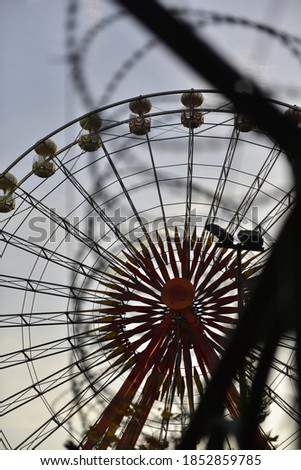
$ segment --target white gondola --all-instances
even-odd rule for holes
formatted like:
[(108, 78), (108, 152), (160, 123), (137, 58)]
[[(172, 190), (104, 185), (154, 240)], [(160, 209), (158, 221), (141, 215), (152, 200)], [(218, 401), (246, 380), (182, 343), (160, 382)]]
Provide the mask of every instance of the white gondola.
[(33, 160), (32, 170), (35, 175), (42, 178), (47, 178), (53, 175), (56, 170), (56, 166), (53, 160), (57, 150), (57, 145), (51, 139), (47, 139), (36, 146), (35, 150), (36, 154)]
[(202, 93), (193, 91), (189, 93), (183, 93), (181, 96), (181, 101), (184, 106), (189, 109), (184, 110), (181, 114), (181, 122), (183, 126), (192, 129), (200, 127), (204, 121), (204, 116), (200, 109), (196, 109), (202, 105), (204, 99)]
[(134, 114), (130, 116), (129, 123), (129, 128), (130, 132), (136, 135), (143, 135), (147, 134), (150, 130), (151, 126), (151, 121), (150, 117), (146, 117), (145, 114), (149, 113), (152, 107), (150, 99), (146, 98), (141, 98), (134, 100), (129, 103), (129, 108)]
[(15, 196), (14, 191), (18, 185), (18, 181), (16, 177), (10, 173), (6, 173), (0, 177), (0, 212), (3, 213), (9, 212), (15, 209)]

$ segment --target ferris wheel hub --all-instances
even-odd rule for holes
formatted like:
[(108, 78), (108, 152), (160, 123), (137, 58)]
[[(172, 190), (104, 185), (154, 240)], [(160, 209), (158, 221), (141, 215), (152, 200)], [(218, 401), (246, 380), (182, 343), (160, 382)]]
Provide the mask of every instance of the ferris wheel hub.
[(164, 302), (166, 306), (174, 310), (180, 310), (184, 309), (188, 307), (192, 304), (194, 299), (195, 289), (192, 283), (186, 278), (177, 277), (168, 280), (162, 289), (161, 296), (162, 301)]

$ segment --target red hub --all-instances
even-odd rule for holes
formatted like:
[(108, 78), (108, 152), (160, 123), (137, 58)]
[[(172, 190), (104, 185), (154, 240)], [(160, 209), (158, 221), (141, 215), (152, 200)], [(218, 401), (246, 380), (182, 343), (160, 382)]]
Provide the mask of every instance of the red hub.
[(195, 293), (195, 289), (192, 283), (188, 279), (182, 278), (174, 278), (169, 280), (168, 280), (162, 289), (161, 298), (164, 303), (171, 309), (176, 310), (181, 310), (186, 308), (192, 305)]

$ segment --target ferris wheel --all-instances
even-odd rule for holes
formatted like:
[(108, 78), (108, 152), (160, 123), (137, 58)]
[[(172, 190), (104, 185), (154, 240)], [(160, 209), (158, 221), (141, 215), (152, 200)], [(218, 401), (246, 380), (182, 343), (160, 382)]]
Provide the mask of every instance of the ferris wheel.
[[(73, 121), (42, 138), (3, 171), (0, 178), (1, 246), (1, 375), (5, 393), (1, 408), (5, 436), (13, 449), (61, 449), (67, 441), (81, 449), (173, 449), (181, 439), (223, 353), (264, 266), (279, 231), (295, 202), (294, 184), (283, 151), (251, 119), (237, 113), (233, 105), (218, 92), (210, 90), (177, 90), (135, 97), (100, 108)], [(300, 417), (295, 405), (297, 380), (294, 337), (287, 334), (281, 337), (261, 406), (262, 419), (258, 429), (258, 448), (294, 448)], [(226, 419), (238, 421), (262, 351), (259, 344), (245, 359), (245, 367), (234, 378), (225, 397)], [(280, 102), (273, 103), (297, 124), (301, 119), (300, 109)], [(232, 449), (236, 442), (229, 438), (227, 445)]]

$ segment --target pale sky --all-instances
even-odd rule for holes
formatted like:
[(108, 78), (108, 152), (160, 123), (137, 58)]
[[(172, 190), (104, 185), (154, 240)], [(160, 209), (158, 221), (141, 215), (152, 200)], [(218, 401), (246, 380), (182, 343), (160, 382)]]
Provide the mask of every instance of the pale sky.
[[(63, 123), (89, 110), (82, 102), (72, 81), (66, 58), (66, 29), (68, 0), (2, 0), (0, 5), (1, 65), (0, 88), (0, 105), (2, 156), (2, 167), (8, 164), (34, 142)], [(254, 73), (257, 79), (280, 99), (292, 100), (296, 105), (301, 98), (299, 87), (301, 70), (300, 61), (279, 40), (253, 28), (244, 28), (238, 25), (229, 25), (226, 21), (214, 22), (208, 21), (203, 31), (210, 42), (216, 44), (219, 51), (233, 57), (247, 73)], [(97, 105), (102, 98), (105, 90), (115, 74), (137, 49), (148, 43), (150, 35), (144, 32), (136, 21), (117, 20), (94, 35), (85, 53), (83, 75), (86, 88), (92, 101)], [(154, 91), (201, 86), (205, 83), (162, 46), (155, 46), (132, 66), (109, 97), (111, 101)], [(216, 12), (223, 16), (231, 16), (271, 26), (277, 30), (293, 35), (299, 35), (301, 7), (299, 0), (257, 0), (251, 3), (237, 0), (189, 0), (184, 6), (198, 11)], [(80, 41), (94, 25), (115, 12), (114, 1), (102, 0), (82, 0), (80, 11), (76, 18), (78, 25), (75, 29), (76, 40)], [(182, 2), (167, 0), (166, 5), (181, 7)]]
[[(0, 173), (4, 171), (18, 156), (47, 134), (94, 108), (138, 95), (176, 89), (207, 88), (212, 87), (203, 78), (198, 76), (164, 46), (151, 41), (152, 35), (133, 19), (126, 16), (117, 16), (118, 9), (113, 1), (103, 0), (0, 0), (0, 138), (1, 146)], [(185, 18), (194, 23), (199, 32), (223, 55), (229, 59), (246, 74), (256, 79), (268, 94), (281, 101), (301, 106), (301, 39), (291, 44), (291, 51), (283, 42), (283, 34), (300, 37), (301, 4), (299, 0), (186, 0), (185, 5)], [(69, 47), (72, 40), (76, 51), (85, 51), (81, 58), (81, 76), (74, 77), (74, 72), (68, 60)], [(14, 428), (26, 427), (25, 423), (6, 422), (8, 439), (14, 447)], [(19, 267), (19, 259), (9, 260), (15, 273), (30, 271), (25, 262)], [(70, 6), (78, 2), (80, 6), (75, 18), (75, 26), (70, 25)], [(57, 438), (53, 438), (51, 445), (62, 449), (65, 436), (62, 432)], [(183, 1), (164, 0), (167, 7), (182, 8)], [(12, 298), (0, 300), (3, 309), (12, 310)], [(34, 421), (40, 410), (36, 409), (28, 412)], [(22, 180), (24, 167), (20, 165), (16, 176)], [(268, 35), (265, 25), (272, 26), (272, 31)], [(235, 24), (229, 21), (230, 16), (236, 18)], [(243, 20), (248, 20), (248, 26), (242, 26)]]

